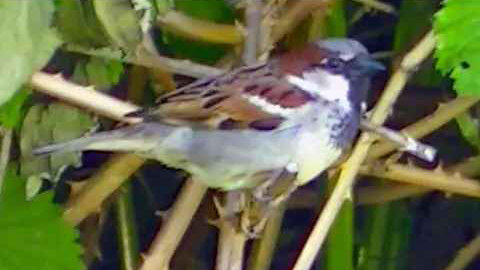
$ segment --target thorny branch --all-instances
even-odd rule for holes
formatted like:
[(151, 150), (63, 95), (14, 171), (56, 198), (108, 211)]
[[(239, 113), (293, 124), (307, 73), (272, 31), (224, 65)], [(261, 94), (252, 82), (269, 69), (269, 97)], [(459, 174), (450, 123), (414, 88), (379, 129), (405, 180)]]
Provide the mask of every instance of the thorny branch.
[(207, 188), (202, 182), (189, 179), (183, 186), (172, 208), (170, 216), (157, 234), (147, 253), (144, 256), (144, 261), (140, 269), (141, 270), (163, 270), (169, 269), (169, 264), (174, 253), (190, 223), (206, 192)]

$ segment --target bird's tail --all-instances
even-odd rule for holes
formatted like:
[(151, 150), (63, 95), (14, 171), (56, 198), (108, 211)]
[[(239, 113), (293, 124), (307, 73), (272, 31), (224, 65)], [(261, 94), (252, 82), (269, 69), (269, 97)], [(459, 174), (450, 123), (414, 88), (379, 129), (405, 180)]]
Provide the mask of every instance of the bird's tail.
[(90, 136), (84, 137), (61, 143), (44, 146), (33, 150), (32, 153), (35, 155), (45, 155), (57, 152), (67, 152), (88, 150), (138, 152), (147, 151), (153, 148), (157, 141), (163, 137), (167, 136), (172, 132), (174, 128), (163, 124), (146, 124), (142, 123), (110, 131), (100, 132)]

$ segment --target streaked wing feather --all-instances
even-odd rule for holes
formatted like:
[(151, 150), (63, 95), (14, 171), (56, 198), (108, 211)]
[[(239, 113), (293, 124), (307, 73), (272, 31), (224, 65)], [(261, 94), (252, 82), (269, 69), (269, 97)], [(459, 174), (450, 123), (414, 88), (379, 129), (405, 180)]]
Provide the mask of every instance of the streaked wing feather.
[(142, 117), (147, 121), (157, 121), (181, 125), (194, 125), (199, 127), (208, 128), (234, 129), (252, 127), (256, 129), (272, 130), (282, 123), (283, 118), (274, 112), (269, 112), (252, 102), (248, 97), (257, 96), (273, 104), (277, 104), (283, 107), (289, 108), (301, 106), (310, 99), (309, 94), (287, 83), (283, 78), (282, 72), (275, 69), (271, 62), (267, 64), (261, 64), (240, 68), (229, 73), (215, 77), (203, 79), (164, 95), (159, 98), (155, 107), (143, 111), (135, 112), (130, 116)]

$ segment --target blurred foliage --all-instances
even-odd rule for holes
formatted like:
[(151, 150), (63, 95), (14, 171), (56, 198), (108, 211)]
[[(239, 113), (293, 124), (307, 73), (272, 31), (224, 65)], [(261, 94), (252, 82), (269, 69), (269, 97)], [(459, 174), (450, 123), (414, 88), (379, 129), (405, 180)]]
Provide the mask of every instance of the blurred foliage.
[(95, 87), (96, 90), (105, 91), (110, 89), (120, 81), (121, 77), (124, 73), (124, 69), (123, 65), (120, 61), (116, 60), (111, 60), (92, 56), (87, 60), (78, 60), (75, 66), (73, 77), (72, 79), (76, 82), (83, 85), (91, 85)]
[(0, 107), (0, 125), (9, 128), (13, 128), (19, 126), (24, 116), (25, 110), (25, 102), (29, 99), (30, 95), (29, 89), (25, 87), (22, 88), (16, 92), (12, 98), (2, 105)]
[(98, 19), (99, 19), (112, 42), (112, 45), (121, 48), (127, 52), (133, 52), (136, 47), (141, 41), (141, 31), (138, 14), (133, 9), (129, 0), (93, 0), (95, 11)]
[(89, 48), (90, 47), (96, 48), (106, 46), (109, 44), (107, 35), (102, 26), (101, 23), (96, 16), (92, 1), (72, 0), (56, 0), (57, 6), (55, 20), (55, 24), (64, 41), (68, 43), (72, 43)]
[(56, 182), (64, 168), (70, 165), (81, 166), (80, 153), (56, 153), (47, 157), (32, 156), (32, 149), (54, 142), (60, 142), (76, 138), (83, 135), (88, 131), (92, 129), (94, 122), (91, 115), (79, 109), (74, 108), (58, 103), (54, 103), (48, 106), (40, 105), (35, 105), (30, 108), (26, 116), (21, 131), (20, 144), (21, 154), (20, 161), (21, 174), (29, 179), (29, 181), (37, 181), (41, 178), (46, 178), (54, 182)]
[(0, 61), (2, 64), (0, 71), (0, 105), (9, 100), (33, 72), (45, 65), (60, 42), (56, 35), (54, 30), (50, 28), (51, 21), (54, 11), (54, 5), (50, 0), (44, 1), (29, 1), (3, 0), (0, 4), (0, 31), (2, 38), (0, 45)]
[(0, 239), (2, 239), (2, 247), (0, 251), (0, 270), (25, 270), (29, 269), (48, 270), (61, 269), (80, 270), (85, 269), (81, 259), (82, 248), (77, 244), (78, 233), (63, 220), (61, 208), (52, 202), (54, 192), (44, 192), (31, 201), (27, 201), (25, 195), (25, 181), (15, 174), (13, 166), (7, 170), (0, 199)]

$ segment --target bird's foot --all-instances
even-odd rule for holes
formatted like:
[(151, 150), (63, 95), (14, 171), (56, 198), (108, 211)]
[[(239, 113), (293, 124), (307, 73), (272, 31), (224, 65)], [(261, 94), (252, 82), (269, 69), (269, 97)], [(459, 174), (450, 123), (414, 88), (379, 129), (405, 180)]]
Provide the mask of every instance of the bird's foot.
[(250, 238), (259, 238), (268, 220), (273, 213), (277, 210), (280, 205), (286, 202), (291, 195), (298, 187), (298, 186), (295, 182), (291, 182), (286, 188), (286, 189), (279, 194), (275, 196), (269, 194), (260, 198), (257, 196), (259, 195), (258, 190), (254, 190), (252, 194), (253, 199), (251, 203), (246, 207), (242, 213), (240, 223), (242, 231)]

